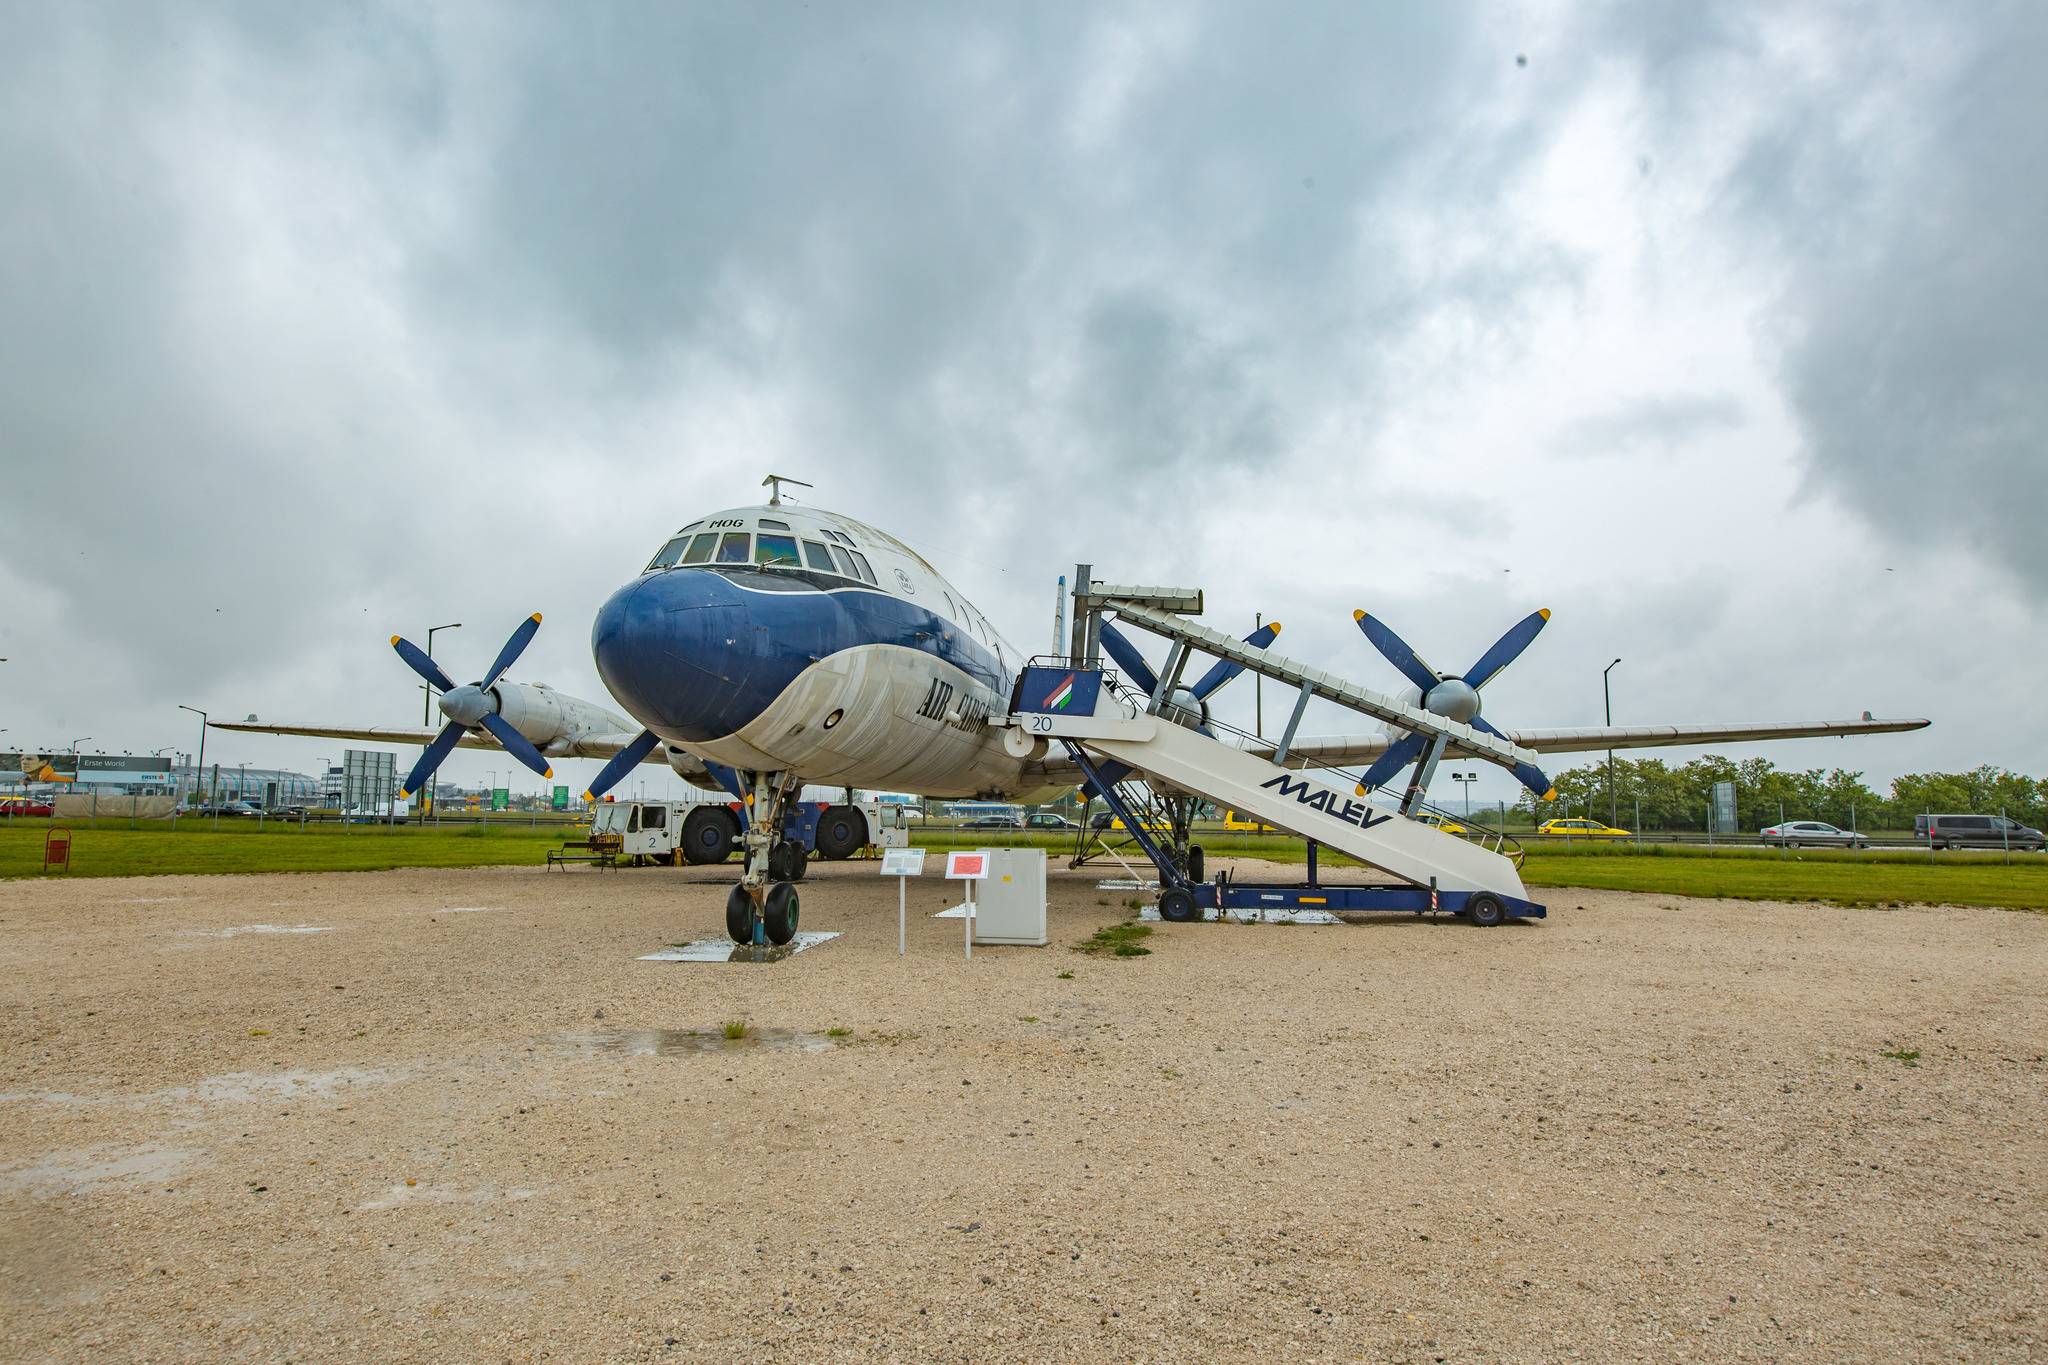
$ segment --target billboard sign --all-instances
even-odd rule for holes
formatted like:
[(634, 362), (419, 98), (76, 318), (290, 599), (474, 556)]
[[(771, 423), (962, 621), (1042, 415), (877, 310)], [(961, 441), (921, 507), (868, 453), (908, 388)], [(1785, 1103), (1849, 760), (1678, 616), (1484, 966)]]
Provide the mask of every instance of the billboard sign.
[(502, 787), (493, 788), (491, 795), (490, 808), (495, 811), (509, 809), (509, 789)]
[(1733, 834), (1737, 832), (1736, 783), (1729, 781), (1715, 782), (1712, 787), (1711, 820), (1711, 831), (1718, 834)]
[(557, 811), (568, 811), (570, 791), (566, 785), (557, 785), (552, 789), (551, 808)]
[(69, 754), (0, 753), (0, 782), (69, 782), (74, 780), (74, 756)]
[(134, 756), (126, 755), (78, 755), (76, 780), (87, 783), (142, 784), (170, 785), (172, 779), (172, 765), (165, 757), (153, 755)]

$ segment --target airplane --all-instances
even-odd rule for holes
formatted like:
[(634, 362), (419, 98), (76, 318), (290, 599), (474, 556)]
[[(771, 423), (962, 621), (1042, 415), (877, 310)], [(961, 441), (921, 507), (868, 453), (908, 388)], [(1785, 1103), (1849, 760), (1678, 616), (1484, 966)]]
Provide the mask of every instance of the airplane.
[[(499, 748), (549, 778), (552, 757), (608, 758), (585, 797), (598, 799), (642, 762), (662, 762), (691, 783), (732, 794), (747, 811), (743, 829), (721, 806), (705, 806), (684, 838), (690, 861), (722, 861), (735, 842), (744, 846), (746, 870), (727, 898), (728, 929), (736, 940), (785, 942), (796, 933), (804, 849), (780, 837), (787, 803), (807, 784), (1032, 804), (1052, 799), (1088, 780), (1075, 762), (1049, 753), (1013, 752), (1000, 725), (1026, 656), (915, 550), (878, 528), (824, 508), (783, 502), (784, 476), (769, 475), (770, 501), (699, 516), (667, 538), (643, 569), (601, 604), (591, 629), (593, 663), (624, 715), (537, 684), (509, 684), (503, 678), (540, 626), (538, 613), (520, 624), (481, 680), (459, 686), (423, 650), (393, 636), (400, 657), (441, 694), (442, 730), (211, 721), (214, 728), (423, 745), (405, 788), (417, 791), (455, 747)], [(1404, 700), (1541, 754), (1889, 732), (1925, 727), (1926, 719), (1675, 726), (1509, 730), (1480, 719), (1480, 691), (1537, 636), (1550, 613), (1532, 612), (1462, 675), (1432, 670), (1383, 623), (1361, 611), (1356, 624), (1412, 685)], [(1417, 734), (1384, 732), (1299, 738), (1283, 756), (1287, 766), (1335, 768), (1371, 761), (1360, 791), (1383, 784), (1427, 747)], [(1184, 725), (1209, 726), (1209, 698), (1243, 669), (1221, 659), (1195, 684), (1172, 686), (1165, 713)], [(1150, 693), (1160, 685), (1151, 664), (1113, 624), (1101, 624), (1101, 644), (1133, 686)], [(1513, 769), (1540, 797), (1549, 794), (1549, 778), (1529, 764)], [(1281, 627), (1272, 623), (1243, 642), (1266, 650)], [(1245, 744), (1270, 759), (1277, 746)]]

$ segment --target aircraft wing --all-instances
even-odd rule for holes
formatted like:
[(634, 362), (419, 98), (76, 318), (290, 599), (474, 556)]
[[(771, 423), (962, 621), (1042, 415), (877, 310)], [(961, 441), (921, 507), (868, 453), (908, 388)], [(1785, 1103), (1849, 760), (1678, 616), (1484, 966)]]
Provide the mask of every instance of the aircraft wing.
[[(1672, 725), (1501, 731), (1514, 744), (1542, 753), (1563, 753), (1658, 747), (1684, 747), (1817, 737), (1831, 737), (1917, 730), (1931, 724), (1927, 719), (1865, 719), (1828, 722), (1772, 722), (1736, 725)], [(1299, 758), (1309, 767), (1339, 767), (1369, 762), (1387, 749), (1391, 739), (1383, 732), (1303, 738), (1290, 748), (1289, 765)], [(1250, 751), (1270, 757), (1276, 746), (1268, 744)], [(1469, 758), (1452, 745), (1451, 754)]]
[[(368, 727), (354, 728), (310, 725), (208, 721), (209, 728), (266, 734), (320, 737), (383, 744), (424, 747), (432, 743), (439, 733), (439, 728), (391, 727)], [(637, 740), (637, 734), (586, 735), (566, 744), (541, 745), (541, 752), (550, 757), (610, 758)], [(503, 746), (486, 732), (470, 731), (457, 741), (457, 747), (503, 751)], [(645, 762), (666, 763), (663, 751), (658, 747)]]

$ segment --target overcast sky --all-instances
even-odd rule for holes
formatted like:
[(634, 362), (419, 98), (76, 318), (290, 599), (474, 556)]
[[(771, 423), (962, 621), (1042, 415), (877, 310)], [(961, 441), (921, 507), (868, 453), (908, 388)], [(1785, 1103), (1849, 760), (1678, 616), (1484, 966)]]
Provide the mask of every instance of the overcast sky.
[[(1397, 682), (1351, 624), (1357, 606), (1383, 616), (1437, 667), (1460, 670), (1527, 610), (1554, 608), (1547, 632), (1486, 694), (1502, 726), (1598, 724), (1610, 658), (1617, 724), (1928, 715), (1920, 735), (1759, 747), (1780, 763), (1895, 773), (1994, 762), (2048, 774), (2040, 613), (2048, 583), (2047, 10), (2038, 4), (1352, 4), (1187, 6), (0, 4), (0, 748), (145, 750), (196, 738), (181, 703), (272, 720), (418, 724), (421, 695), (386, 639), (461, 620), (435, 651), (470, 678), (528, 611), (547, 621), (514, 675), (604, 700), (588, 655), (593, 613), (674, 528), (711, 510), (759, 501), (769, 471), (814, 482), (813, 499), (911, 540), (1025, 650), (1049, 648), (1055, 577), (1087, 559), (1104, 578), (1203, 586), (1220, 627), (1279, 617), (1284, 651), (1377, 687)], [(308, 766), (340, 745), (214, 734), (208, 760)], [(444, 772), (469, 781), (505, 759), (463, 753)], [(1226, 715), (1250, 722), (1249, 680), (1228, 690)], [(1361, 728), (1333, 710), (1309, 729)]]

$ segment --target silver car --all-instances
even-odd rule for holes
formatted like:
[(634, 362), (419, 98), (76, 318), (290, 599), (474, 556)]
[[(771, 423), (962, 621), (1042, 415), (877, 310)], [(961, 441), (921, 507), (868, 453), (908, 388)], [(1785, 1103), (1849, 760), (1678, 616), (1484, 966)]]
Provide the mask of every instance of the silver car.
[(1803, 846), (1864, 848), (1869, 846), (1869, 839), (1861, 834), (1842, 830), (1828, 823), (1816, 821), (1785, 822), (1762, 830), (1760, 836), (1766, 845), (1781, 845), (1788, 849), (1797, 849)]

